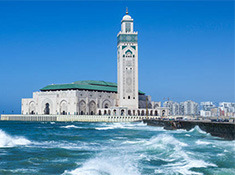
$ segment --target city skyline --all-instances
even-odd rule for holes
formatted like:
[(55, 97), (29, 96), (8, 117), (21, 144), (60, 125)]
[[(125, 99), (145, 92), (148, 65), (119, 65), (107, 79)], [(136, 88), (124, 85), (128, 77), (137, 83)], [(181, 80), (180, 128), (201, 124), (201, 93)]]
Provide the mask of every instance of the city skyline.
[(234, 102), (234, 53), (233, 49), (234, 43), (234, 16), (234, 2), (127, 2), (104, 2), (100, 3), (88, 2), (14, 2), (0, 2), (0, 16), (2, 23), (0, 29), (1, 60), (0, 79), (4, 86), (0, 87), (1, 94), (0, 111), (20, 113), (21, 98), (30, 98), (33, 91), (37, 91), (48, 84), (67, 83), (79, 80), (103, 80), (117, 83), (116, 68), (116, 36), (120, 28), (120, 18), (125, 12), (126, 5), (128, 6), (130, 14), (135, 20), (135, 30), (139, 31), (139, 88), (155, 100), (164, 101), (168, 99), (179, 102), (190, 100), (198, 102), (205, 101), (213, 101), (218, 102), (227, 101)]

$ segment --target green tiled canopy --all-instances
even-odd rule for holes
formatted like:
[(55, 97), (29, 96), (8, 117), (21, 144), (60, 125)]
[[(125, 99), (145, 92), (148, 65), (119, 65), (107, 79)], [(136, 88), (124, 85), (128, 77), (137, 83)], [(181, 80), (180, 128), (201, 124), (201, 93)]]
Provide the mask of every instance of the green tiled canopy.
[[(117, 84), (115, 83), (103, 81), (99, 81), (88, 80), (84, 81), (77, 81), (70, 84), (57, 84), (49, 85), (39, 90), (44, 91), (48, 91), (65, 90), (85, 90), (96, 91), (113, 92), (117, 93)], [(139, 91), (140, 96), (141, 95), (144, 95), (145, 93), (141, 91)]]

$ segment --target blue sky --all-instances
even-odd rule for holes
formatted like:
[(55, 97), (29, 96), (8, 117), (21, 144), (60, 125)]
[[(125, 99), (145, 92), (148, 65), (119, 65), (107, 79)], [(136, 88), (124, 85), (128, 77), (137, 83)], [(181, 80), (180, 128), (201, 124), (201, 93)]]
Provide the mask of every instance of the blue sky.
[(80, 80), (102, 80), (116, 82), (117, 77), (116, 46), (116, 36), (120, 29), (120, 23), (125, 11), (126, 6), (128, 6), (130, 15), (134, 18), (134, 29), (139, 32), (139, 88), (147, 94), (151, 95), (154, 101), (163, 101), (166, 97), (178, 102), (190, 99), (197, 102), (210, 100), (215, 102), (224, 101), (234, 101), (234, 1), (228, 1), (153, 1), (143, 2), (139, 1), (93, 2), (74, 1), (68, 2), (59, 1), (55, 2), (47, 2), (43, 1), (33, 2), (0, 1), (0, 109), (0, 113), (11, 113), (12, 109), (16, 113), (20, 113), (21, 98), (32, 98), (32, 93), (49, 84), (68, 83)]

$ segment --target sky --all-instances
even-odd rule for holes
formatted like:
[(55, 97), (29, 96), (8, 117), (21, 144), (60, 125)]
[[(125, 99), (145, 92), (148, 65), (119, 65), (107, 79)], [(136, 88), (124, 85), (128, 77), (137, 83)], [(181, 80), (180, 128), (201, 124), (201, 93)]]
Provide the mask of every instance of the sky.
[(117, 34), (120, 30), (121, 19), (125, 14), (126, 7), (128, 7), (130, 16), (134, 19), (134, 30), (138, 32), (139, 56), (139, 89), (152, 96), (153, 101), (164, 101), (168, 99), (179, 102), (187, 100), (192, 100), (197, 102), (206, 101), (220, 102), (224, 101), (235, 102), (234, 69), (234, 1), (114, 1), (110, 2), (106, 1), (72, 1), (68, 2), (62, 1), (38, 1), (34, 2), (26, 1), (0, 1), (0, 113), (20, 113), (21, 103), (21, 98), (31, 98), (33, 92), (38, 91), (46, 85), (68, 83), (81, 80), (101, 80), (113, 82), (117, 82), (117, 56), (116, 52)]

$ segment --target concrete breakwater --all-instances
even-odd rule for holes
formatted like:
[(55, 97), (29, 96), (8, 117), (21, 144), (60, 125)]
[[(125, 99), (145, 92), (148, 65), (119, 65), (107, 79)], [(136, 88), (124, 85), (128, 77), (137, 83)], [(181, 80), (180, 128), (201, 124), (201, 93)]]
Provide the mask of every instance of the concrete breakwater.
[(230, 140), (235, 140), (235, 123), (231, 123), (227, 122), (224, 123), (220, 122), (200, 121), (195, 120), (189, 121), (184, 121), (180, 120), (176, 121), (166, 120), (160, 120), (150, 119), (152, 120), (143, 119), (144, 123), (147, 123), (147, 125), (155, 126), (159, 126), (164, 127), (164, 129), (170, 130), (181, 129), (185, 129), (188, 131), (197, 126), (202, 130), (206, 132), (211, 134), (213, 136), (221, 137)]

